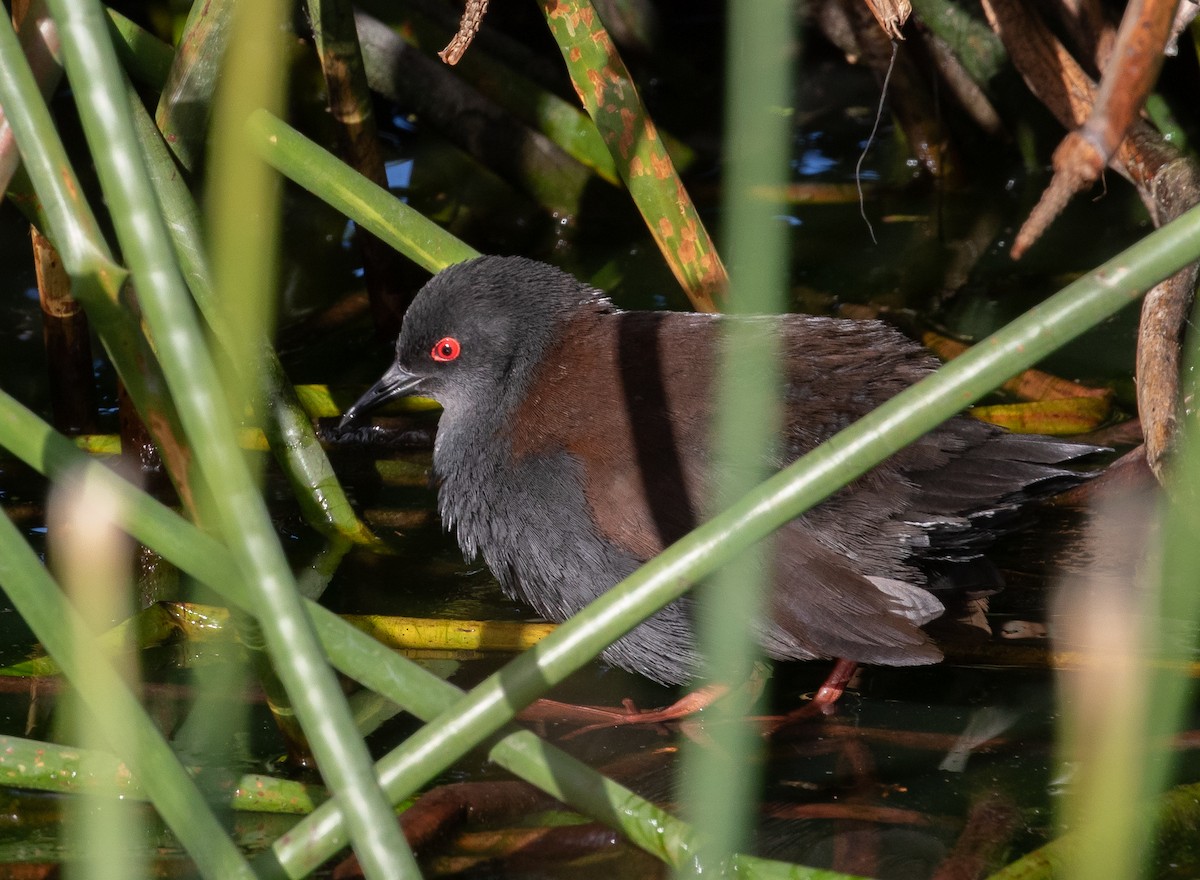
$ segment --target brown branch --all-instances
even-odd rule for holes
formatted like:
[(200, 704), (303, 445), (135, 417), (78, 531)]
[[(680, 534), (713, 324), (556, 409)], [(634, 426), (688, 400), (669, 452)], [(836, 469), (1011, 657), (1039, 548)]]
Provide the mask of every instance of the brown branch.
[(1054, 177), (1014, 241), (1011, 254), (1016, 260), (1036, 241), (1072, 197), (1096, 182), (1130, 129), (1156, 80), (1174, 17), (1175, 0), (1134, 0), (1126, 9), (1111, 56), (1112, 62), (1106, 66), (1086, 119), (1079, 129), (1068, 133), (1053, 155)]
[(884, 32), (892, 40), (904, 40), (901, 30), (911, 15), (912, 9), (911, 3), (906, 0), (864, 0), (867, 6)]
[(930, 87), (928, 74), (920, 68), (913, 44), (906, 43), (893, 53), (893, 42), (882, 32), (857, 0), (843, 0), (861, 61), (872, 69), (880, 83), (888, 82), (888, 105), (902, 128), (921, 169), (932, 178), (957, 183), (961, 180), (962, 164), (956, 148), (937, 108), (937, 103)]
[[(310, 0), (308, 6), (313, 35), (327, 90), (328, 102), (337, 135), (340, 155), (349, 165), (381, 188), (387, 188), (386, 173), (377, 135), (375, 117), (352, 7), (349, 0)], [(360, 228), (357, 237), (363, 263), (364, 279), (378, 338), (391, 341), (398, 335), (401, 317), (412, 297), (402, 289), (403, 264), (394, 250), (374, 235)]]
[[(1143, 303), (1138, 345), (1137, 384), (1138, 406), (1146, 441), (1146, 459), (1160, 481), (1176, 435), (1181, 342), (1197, 274), (1194, 264), (1151, 289)], [(984, 11), (1029, 87), (1066, 128), (1074, 129), (1087, 123), (1100, 96), (1097, 87), (1043, 23), (1027, 0), (983, 0)], [(1146, 123), (1135, 117), (1107, 164), (1132, 182), (1158, 227), (1200, 202), (1200, 171)]]
[(95, 433), (97, 429), (97, 398), (87, 317), (79, 303), (70, 293), (70, 280), (54, 247), (36, 228), (30, 226), (49, 377), (55, 428), (70, 435)]
[(440, 58), (448, 65), (454, 65), (458, 63), (478, 32), (487, 9), (489, 0), (467, 0), (458, 30), (448, 45), (438, 53)]
[(1010, 798), (998, 792), (987, 792), (972, 803), (966, 822), (952, 850), (933, 875), (933, 880), (974, 880), (984, 876), (995, 867), (1022, 822), (1020, 811)]

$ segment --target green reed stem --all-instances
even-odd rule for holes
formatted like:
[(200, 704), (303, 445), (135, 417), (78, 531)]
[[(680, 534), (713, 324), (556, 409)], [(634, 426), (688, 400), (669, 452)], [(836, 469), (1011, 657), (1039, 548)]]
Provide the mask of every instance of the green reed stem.
[(346, 809), (351, 835), (369, 876), (416, 876), (411, 860), (386, 800), (376, 785), (370, 760), (331, 669), (324, 663), (317, 641), (297, 595), (295, 582), (250, 469), (237, 446), (236, 435), (219, 378), (195, 318), (140, 153), (124, 85), (101, 8), (95, 0), (51, 0), (63, 37), (66, 70), (77, 95), (77, 104), (119, 239), (138, 287), (139, 299), (156, 341), (163, 370), (211, 494), (212, 505), (244, 582), (249, 585), (273, 662), (292, 699), (325, 779)]
[(184, 504), (194, 511), (191, 490), (194, 461), (186, 446), (175, 407), (167, 393), (166, 384), (153, 351), (142, 332), (137, 312), (123, 300), (128, 272), (114, 260), (67, 155), (7, 19), (0, 27), (0, 54), (6, 61), (0, 65), (0, 100), (23, 154), (24, 168), (36, 192), (36, 211), (44, 232), (54, 243), (72, 280), (72, 293), (84, 306), (115, 367), (163, 453), (165, 463)]
[(357, 223), (430, 272), (436, 272), (450, 265), (478, 256), (478, 252), (383, 189), (375, 185), (275, 116), (260, 110), (251, 115), (247, 123), (247, 134), (264, 159), (284, 175), (348, 216)]
[[(231, 0), (206, 0), (193, 3), (171, 63), (165, 82), (160, 84), (161, 93), (155, 113), (154, 123), (165, 139), (179, 164), (187, 171), (194, 171), (206, 146), (218, 83), (227, 71), (223, 63), (230, 38), (230, 27), (235, 18), (236, 3)], [(278, 77), (266, 76), (260, 81), (273, 82)], [(271, 70), (263, 64), (262, 71)]]

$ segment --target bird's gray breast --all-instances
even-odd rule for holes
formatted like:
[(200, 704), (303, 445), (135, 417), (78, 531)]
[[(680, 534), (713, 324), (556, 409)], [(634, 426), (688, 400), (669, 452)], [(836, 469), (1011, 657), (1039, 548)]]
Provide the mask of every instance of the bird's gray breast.
[[(567, 619), (637, 569), (641, 562), (600, 536), (588, 510), (581, 464), (566, 451), (546, 451), (514, 461), (507, 447), (493, 435), (488, 443), (440, 436), (435, 452), (435, 470), (440, 474), (439, 506), (444, 523), (454, 530), (465, 555), (482, 557), (508, 595), (533, 607), (542, 616), (557, 623)], [(692, 637), (688, 600), (680, 600), (662, 610), (603, 653), (606, 661), (665, 683), (679, 683), (696, 675), (697, 659)]]

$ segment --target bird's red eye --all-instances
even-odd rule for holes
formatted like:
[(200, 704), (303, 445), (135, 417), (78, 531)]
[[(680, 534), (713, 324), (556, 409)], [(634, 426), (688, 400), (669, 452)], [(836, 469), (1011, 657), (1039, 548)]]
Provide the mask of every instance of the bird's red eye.
[(442, 362), (447, 362), (455, 360), (459, 355), (461, 351), (461, 347), (459, 341), (452, 337), (444, 337), (435, 343), (432, 349), (431, 356), (435, 361)]

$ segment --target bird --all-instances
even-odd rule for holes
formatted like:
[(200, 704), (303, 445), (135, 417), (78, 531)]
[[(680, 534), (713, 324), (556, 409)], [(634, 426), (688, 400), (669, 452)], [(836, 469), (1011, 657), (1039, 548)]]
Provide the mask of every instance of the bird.
[[(411, 395), (432, 398), (443, 407), (432, 452), (440, 515), (468, 558), (482, 557), (508, 596), (561, 623), (712, 515), (713, 461), (711, 434), (716, 373), (723, 329), (734, 320), (757, 320), (763, 333), (775, 334), (781, 355), (783, 419), (771, 467), (784, 467), (938, 367), (926, 349), (883, 321), (787, 314), (765, 318), (618, 309), (603, 292), (546, 263), (515, 256), (482, 256), (442, 269), (419, 291), (405, 314), (392, 367), (343, 415), (343, 429), (388, 400)], [(981, 560), (988, 543), (1015, 526), (1026, 503), (1087, 479), (1074, 463), (1097, 447), (1040, 436), (1016, 434), (960, 414), (911, 444), (774, 533), (765, 617), (754, 625), (763, 653), (775, 661), (833, 659), (845, 664), (919, 665), (939, 662), (942, 653), (923, 627), (943, 614), (946, 583)], [(694, 599), (686, 595), (657, 612), (603, 652), (603, 661), (668, 686), (694, 682), (702, 673), (702, 660), (693, 627)]]

